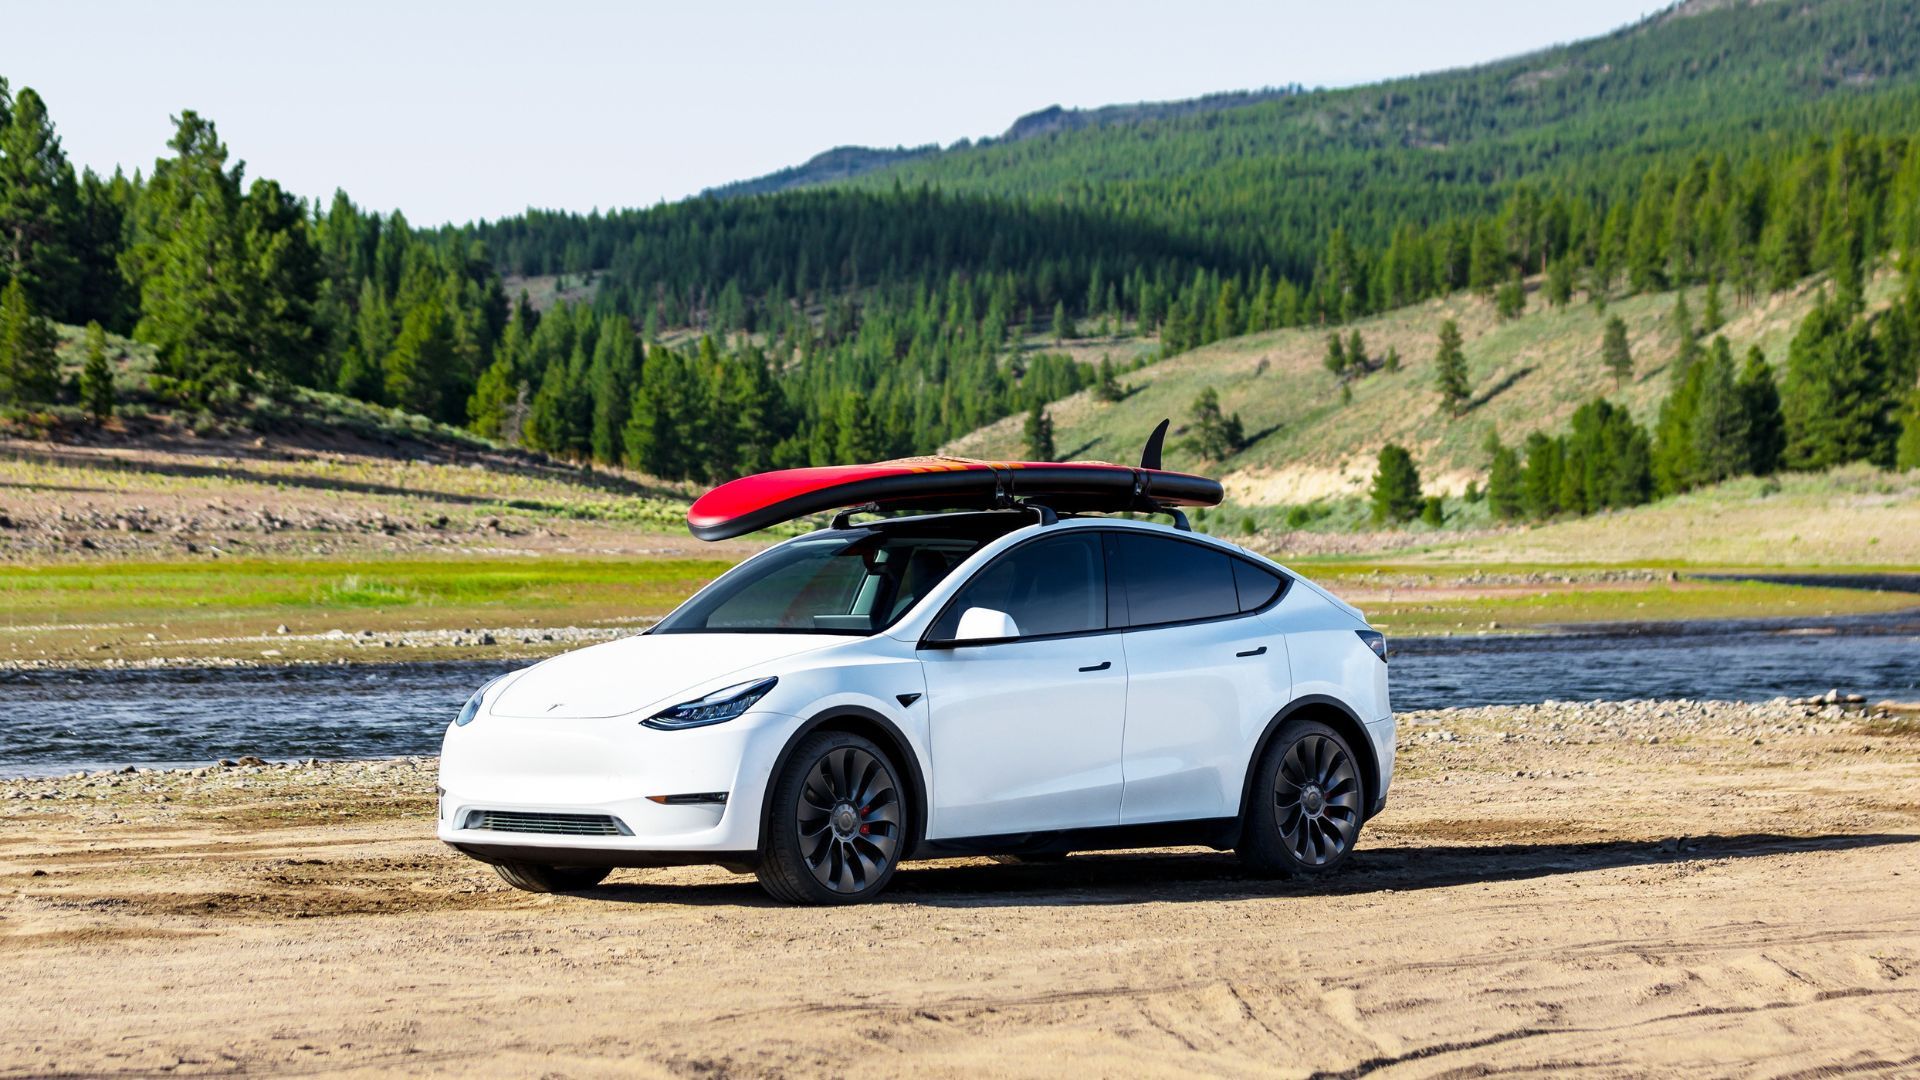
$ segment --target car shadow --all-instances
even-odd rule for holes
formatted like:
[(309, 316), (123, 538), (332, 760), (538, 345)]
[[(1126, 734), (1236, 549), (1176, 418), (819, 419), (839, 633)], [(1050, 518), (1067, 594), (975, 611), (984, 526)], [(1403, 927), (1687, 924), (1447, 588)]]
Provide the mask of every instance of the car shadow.
[[(1536, 878), (1608, 869), (1817, 852), (1846, 851), (1920, 842), (1920, 835), (1875, 833), (1801, 836), (1770, 834), (1704, 835), (1653, 841), (1629, 840), (1556, 844), (1361, 846), (1342, 871), (1326, 879), (1267, 880), (1246, 874), (1233, 854), (1208, 851), (1084, 854), (1054, 864), (908, 864), (899, 870), (886, 891), (873, 902), (962, 907), (1101, 905), (1159, 902), (1227, 901), (1266, 897), (1351, 895), (1387, 891), (1407, 891)], [(578, 896), (608, 902), (707, 905), (773, 905), (749, 876), (733, 883), (688, 885), (615, 880)]]

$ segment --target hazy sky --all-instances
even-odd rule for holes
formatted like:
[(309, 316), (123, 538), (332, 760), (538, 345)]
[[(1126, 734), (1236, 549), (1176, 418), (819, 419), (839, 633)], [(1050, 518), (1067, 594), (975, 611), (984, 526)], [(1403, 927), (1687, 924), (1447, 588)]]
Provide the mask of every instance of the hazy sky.
[(1283, 2), (970, 0), (949, 4), (757, 2), (643, 3), (267, 3), (7, 2), (0, 75), (45, 95), (70, 158), (105, 172), (116, 164), (148, 170), (172, 131), (168, 115), (190, 107), (215, 120), (234, 157), (301, 194), (323, 196), (342, 186), (365, 207), (404, 210), (416, 225), (501, 216), (531, 205), (579, 210), (649, 204), (797, 163), (831, 145), (918, 145), (1000, 133), (1017, 115), (1050, 105), (1091, 106), (1277, 85), (1339, 86), (1488, 60), (1603, 32), (1664, 6), (1651, 0), (1360, 0)]

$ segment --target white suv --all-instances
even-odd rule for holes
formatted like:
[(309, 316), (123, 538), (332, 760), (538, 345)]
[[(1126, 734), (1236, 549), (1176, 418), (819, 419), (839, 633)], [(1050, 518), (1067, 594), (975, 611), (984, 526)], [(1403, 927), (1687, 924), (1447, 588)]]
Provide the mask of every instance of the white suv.
[(1190, 844), (1233, 849), (1262, 874), (1325, 874), (1350, 855), (1363, 822), (1381, 810), (1392, 775), (1395, 727), (1389, 706), (1384, 640), (1356, 610), (1281, 567), (1218, 539), (1142, 521), (1008, 510), (901, 518), (821, 530), (769, 548), (721, 576), (646, 633), (553, 658), (494, 680), (474, 695), (444, 738), (437, 835), (525, 890), (566, 892), (595, 886), (614, 868), (711, 863), (754, 874), (777, 899), (832, 904), (873, 898), (903, 860), (973, 854), (1049, 858), (1073, 851)]

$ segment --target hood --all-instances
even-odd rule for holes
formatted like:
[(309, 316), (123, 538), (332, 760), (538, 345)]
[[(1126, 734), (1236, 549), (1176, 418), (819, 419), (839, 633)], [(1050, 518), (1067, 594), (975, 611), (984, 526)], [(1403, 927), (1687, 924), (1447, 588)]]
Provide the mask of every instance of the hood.
[(687, 633), (638, 635), (557, 656), (510, 678), (493, 702), (488, 713), (501, 717), (579, 719), (621, 716), (651, 706), (665, 706), (728, 675), (739, 673), (746, 679), (756, 665), (846, 641), (845, 637), (805, 634), (741, 634)]

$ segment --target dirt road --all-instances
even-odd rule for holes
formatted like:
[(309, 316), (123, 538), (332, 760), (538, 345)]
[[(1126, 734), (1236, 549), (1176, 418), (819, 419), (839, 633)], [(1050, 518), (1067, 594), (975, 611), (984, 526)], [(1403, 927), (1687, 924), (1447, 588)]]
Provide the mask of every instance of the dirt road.
[(1231, 856), (1195, 852), (1076, 856), (1060, 867), (1005, 867), (965, 860), (906, 868), (880, 904), (836, 911), (773, 906), (749, 880), (706, 869), (624, 873), (587, 896), (554, 898), (519, 895), (430, 839), (431, 761), (0, 783), (0, 1074), (358, 1073), (721, 1076), (1234, 1075), (1429, 1076), (1537, 1069), (1603, 1075), (1920, 1075), (1920, 737), (1907, 725), (1794, 707), (1629, 705), (1490, 709), (1405, 716), (1402, 777), (1347, 874), (1328, 884), (1267, 883), (1240, 876)]

